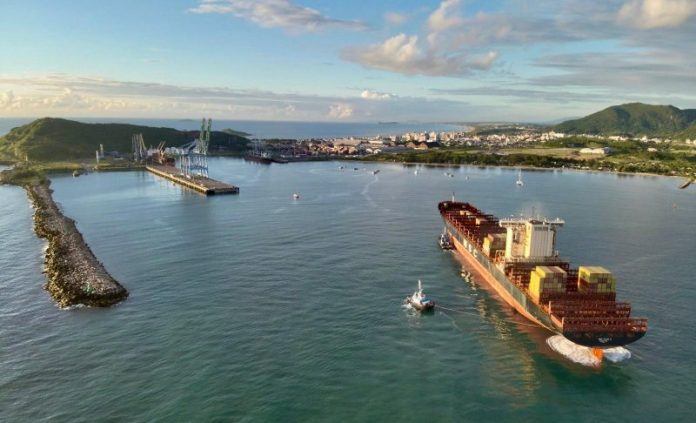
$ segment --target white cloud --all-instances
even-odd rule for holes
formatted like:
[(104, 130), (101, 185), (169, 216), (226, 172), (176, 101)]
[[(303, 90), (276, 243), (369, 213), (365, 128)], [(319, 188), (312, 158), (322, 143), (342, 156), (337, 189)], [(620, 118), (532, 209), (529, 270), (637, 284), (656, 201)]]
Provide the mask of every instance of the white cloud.
[(692, 0), (629, 0), (620, 8), (617, 18), (618, 22), (622, 24), (642, 29), (650, 29), (668, 27), (676, 27), (682, 24), (696, 13), (696, 1)]
[(499, 56), (497, 52), (493, 51), (489, 51), (489, 52), (482, 56), (474, 58), (471, 63), (473, 68), (474, 67), (481, 69), (486, 69), (490, 68), (495, 61)]
[(333, 104), (329, 106), (328, 116), (332, 118), (339, 119), (345, 119), (350, 118), (353, 114), (354, 110), (352, 106), (344, 103), (338, 104)]
[(371, 100), (387, 100), (391, 99), (395, 97), (395, 95), (388, 93), (383, 93), (366, 89), (361, 92), (361, 98)]
[(0, 95), (0, 110), (12, 108), (15, 104), (15, 98), (14, 94), (12, 90), (8, 90), (10, 91), (5, 92)]
[(389, 24), (397, 26), (402, 24), (408, 21), (408, 16), (395, 12), (387, 12), (384, 16), (385, 21)]
[(439, 119), (453, 119), (471, 112), (463, 101), (445, 101), (430, 102), (424, 97), (398, 97), (399, 101), (388, 101), (388, 98), (398, 98), (393, 94), (372, 90), (358, 90), (353, 96), (340, 96), (288, 93), (226, 87), (202, 86), (197, 87), (62, 74), (26, 75), (0, 75), (0, 114), (7, 116), (76, 116), (163, 117), (178, 118), (205, 115), (218, 119), (288, 120), (305, 121), (350, 120), (362, 121), (371, 120), (421, 120), (428, 116)]
[(443, 0), (440, 5), (429, 17), (427, 21), (427, 26), (431, 32), (441, 32), (460, 26), (463, 22), (461, 17), (456, 14), (457, 10), (461, 4), (461, 0)]
[(464, 54), (460, 52), (450, 53), (440, 53), (430, 49), (423, 50), (419, 46), (417, 35), (408, 36), (402, 33), (386, 40), (382, 43), (363, 47), (356, 47), (344, 50), (342, 55), (344, 59), (361, 64), (366, 67), (390, 71), (410, 75), (449, 76), (458, 76), (466, 74), (473, 70), (488, 69), (497, 57), (497, 53), (491, 53), (483, 60), (477, 59), (471, 60)]
[(365, 67), (384, 70), (409, 75), (446, 76), (460, 76), (468, 74), (472, 71), (489, 69), (498, 57), (498, 52), (491, 51), (480, 57), (475, 57), (475, 52), (464, 50), (462, 42), (454, 42), (455, 36), (462, 28), (464, 21), (457, 13), (461, 5), (462, 0), (443, 0), (437, 9), (430, 14), (426, 22), (424, 38), (426, 42), (421, 41), (420, 35), (408, 35), (401, 33), (388, 38), (381, 43), (345, 49), (342, 53), (342, 57), (346, 60), (361, 64)]
[(294, 5), (288, 0), (201, 0), (198, 6), (188, 11), (200, 14), (230, 14), (250, 21), (262, 27), (278, 27), (301, 32), (306, 31), (310, 32), (328, 28), (341, 28), (357, 30), (367, 29), (367, 25), (363, 22), (330, 18), (311, 8)]

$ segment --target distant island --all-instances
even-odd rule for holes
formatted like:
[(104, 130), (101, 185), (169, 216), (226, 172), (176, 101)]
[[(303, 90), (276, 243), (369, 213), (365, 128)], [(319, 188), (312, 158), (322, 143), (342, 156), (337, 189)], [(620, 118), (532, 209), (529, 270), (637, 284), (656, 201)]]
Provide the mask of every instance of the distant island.
[(247, 138), (251, 136), (252, 134), (246, 132), (235, 130), (230, 128), (226, 128), (221, 131), (222, 132), (231, 135), (233, 135)]

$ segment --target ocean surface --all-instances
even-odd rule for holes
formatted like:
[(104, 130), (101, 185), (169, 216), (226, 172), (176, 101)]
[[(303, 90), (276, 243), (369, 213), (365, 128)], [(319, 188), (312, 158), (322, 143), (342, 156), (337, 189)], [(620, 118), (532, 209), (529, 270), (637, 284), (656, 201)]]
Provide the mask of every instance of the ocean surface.
[[(53, 177), (54, 196), (107, 268), (131, 292), (128, 300), (110, 309), (58, 309), (41, 286), (44, 243), (32, 231), (32, 209), (22, 189), (0, 186), (0, 422), (224, 422), (392, 421), (407, 422), (670, 422), (691, 421), (696, 393), (696, 328), (694, 324), (696, 259), (696, 190), (677, 190), (678, 179), (562, 171), (524, 171), (525, 187), (515, 187), (516, 170), (493, 168), (419, 168), (380, 164), (326, 162), (263, 166), (234, 159), (210, 159), (211, 176), (241, 186), (241, 195), (204, 198), (142, 171)], [(533, 212), (566, 219), (557, 248), (574, 263), (608, 266), (617, 276), (619, 298), (633, 303), (633, 315), (649, 317), (650, 331), (642, 340), (629, 346), (632, 358), (593, 369), (572, 362), (547, 347), (548, 332), (529, 326), (488, 291), (461, 280), (456, 256), (440, 250), (435, 241), (442, 228), (436, 205), (453, 194), (501, 217)], [(414, 290), (418, 278), (442, 308), (430, 315), (420, 315), (402, 307), (402, 299)]]
[[(213, 130), (221, 130), (229, 128), (251, 134), (250, 138), (267, 139), (278, 138), (289, 139), (332, 138), (356, 136), (399, 135), (407, 132), (454, 131), (467, 131), (470, 127), (443, 123), (398, 123), (394, 122), (382, 123), (328, 122), (297, 122), (263, 121), (218, 120), (213, 119)], [(183, 130), (195, 130), (200, 129), (201, 121), (188, 119), (148, 119), (126, 118), (68, 118), (87, 123), (123, 123), (159, 127), (168, 127)], [(0, 137), (15, 127), (32, 122), (35, 118), (0, 118)]]

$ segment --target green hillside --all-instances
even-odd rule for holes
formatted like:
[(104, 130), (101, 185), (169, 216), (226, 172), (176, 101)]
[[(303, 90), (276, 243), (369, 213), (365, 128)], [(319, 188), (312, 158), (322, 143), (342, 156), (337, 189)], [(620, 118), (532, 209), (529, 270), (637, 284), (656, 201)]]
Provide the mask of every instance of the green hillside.
[[(198, 137), (198, 131), (181, 131), (171, 128), (160, 128), (126, 124), (88, 124), (64, 119), (50, 118), (42, 118), (23, 126), (12, 129), (8, 134), (0, 138), (0, 159), (10, 159), (40, 161), (54, 161), (92, 158), (101, 143), (106, 151), (117, 151), (128, 154), (132, 150), (131, 138), (134, 133), (142, 133), (146, 144), (155, 146), (162, 141), (166, 141), (166, 146), (180, 146)], [(239, 135), (215, 131), (211, 133), (210, 149), (211, 153), (222, 152), (229, 154), (240, 154), (247, 149), (248, 139)]]
[(696, 140), (696, 122), (692, 123), (688, 128), (677, 135), (677, 138), (683, 139), (687, 139)]
[(566, 121), (554, 127), (555, 131), (564, 133), (613, 135), (626, 134), (637, 136), (659, 136), (684, 137), (684, 131), (696, 122), (696, 109), (682, 110), (673, 106), (651, 105), (639, 103), (630, 103), (617, 106), (613, 106), (580, 119)]

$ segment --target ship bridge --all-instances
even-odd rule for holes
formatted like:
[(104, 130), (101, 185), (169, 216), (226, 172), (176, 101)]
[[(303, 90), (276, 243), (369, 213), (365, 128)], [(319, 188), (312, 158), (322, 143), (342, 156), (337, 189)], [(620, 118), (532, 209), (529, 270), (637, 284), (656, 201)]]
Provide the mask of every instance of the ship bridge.
[(557, 229), (564, 225), (564, 221), (558, 218), (553, 220), (545, 218), (509, 218), (499, 220), (499, 225), (507, 230), (505, 249), (505, 261), (547, 261), (558, 256), (555, 247)]

